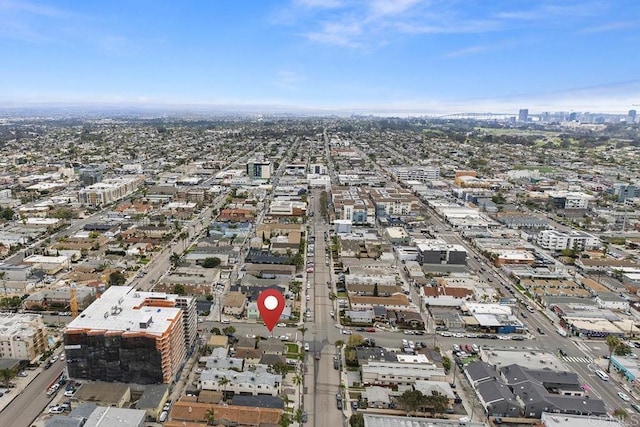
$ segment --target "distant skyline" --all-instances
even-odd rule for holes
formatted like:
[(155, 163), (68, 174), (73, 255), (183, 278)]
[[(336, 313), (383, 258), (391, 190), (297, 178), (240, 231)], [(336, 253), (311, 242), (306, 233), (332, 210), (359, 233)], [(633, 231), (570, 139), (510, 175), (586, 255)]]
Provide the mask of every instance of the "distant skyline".
[(3, 54), (0, 70), (0, 108), (47, 104), (104, 105), (159, 107), (200, 106), (257, 106), (287, 110), (340, 111), (427, 114), (481, 111), (516, 114), (519, 108), (528, 108), (531, 115), (546, 111), (581, 111), (621, 113), (640, 108), (640, 3), (634, 0), (607, 1), (351, 0), (156, 1), (150, 0), (95, 2), (74, 0), (44, 1), (0, 0), (0, 50)]

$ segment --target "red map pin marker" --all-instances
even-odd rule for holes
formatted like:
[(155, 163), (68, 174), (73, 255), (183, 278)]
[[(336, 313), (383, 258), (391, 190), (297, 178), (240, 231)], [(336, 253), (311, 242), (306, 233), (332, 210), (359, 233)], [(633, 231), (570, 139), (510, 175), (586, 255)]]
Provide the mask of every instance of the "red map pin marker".
[(257, 304), (262, 318), (268, 330), (271, 332), (278, 322), (285, 306), (285, 299), (281, 292), (274, 289), (266, 289), (259, 294)]

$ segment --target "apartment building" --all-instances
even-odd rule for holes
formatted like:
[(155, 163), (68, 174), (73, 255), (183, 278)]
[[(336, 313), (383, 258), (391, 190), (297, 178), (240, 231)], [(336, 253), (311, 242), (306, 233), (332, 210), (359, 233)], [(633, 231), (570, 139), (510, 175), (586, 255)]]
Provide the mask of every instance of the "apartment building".
[(426, 166), (418, 165), (416, 166), (402, 166), (394, 167), (390, 169), (391, 174), (399, 181), (407, 182), (408, 181), (416, 181), (424, 183), (434, 181), (440, 179), (440, 168), (432, 166)]
[(83, 205), (95, 207), (103, 206), (117, 201), (136, 191), (138, 187), (143, 181), (143, 177), (119, 177), (104, 180), (82, 189), (78, 193), (78, 201)]
[(189, 327), (193, 324), (190, 320), (185, 321), (185, 313), (178, 305), (186, 305), (188, 312), (190, 303), (186, 301), (176, 302), (177, 296), (162, 293), (138, 292), (133, 287), (115, 286), (110, 288), (68, 325), (64, 332), (65, 351), (67, 358), (67, 367), (70, 378), (119, 382), (132, 382), (140, 384), (170, 383), (179, 369), (184, 360), (186, 352), (185, 333), (185, 322)]
[[(203, 371), (200, 378), (199, 385), (201, 390), (207, 390), (227, 392), (232, 392), (235, 394), (266, 395), (277, 396), (281, 393), (282, 376), (270, 373), (264, 368), (259, 367), (254, 371), (247, 371), (239, 372), (232, 370), (210, 369)], [(226, 384), (221, 379), (229, 380)]]
[(420, 380), (441, 381), (446, 381), (446, 375), (443, 368), (439, 368), (435, 365), (427, 363), (414, 364), (397, 362), (378, 362), (371, 361), (361, 366), (362, 379), (362, 383), (366, 385), (382, 385), (386, 386), (401, 385), (411, 385)]
[(536, 243), (541, 247), (548, 250), (561, 251), (567, 249), (572, 249), (580, 251), (595, 249), (599, 248), (601, 243), (599, 238), (588, 233), (580, 231), (572, 231), (568, 233), (556, 230), (542, 230), (535, 238)]
[(389, 187), (385, 188), (370, 188), (370, 198), (374, 205), (377, 218), (392, 216), (409, 215), (412, 213), (416, 213), (419, 207), (419, 200), (411, 191), (399, 188), (394, 188)]
[(362, 189), (358, 187), (332, 187), (332, 200), (334, 208), (335, 220), (350, 220), (352, 224), (357, 225), (375, 224), (375, 208), (373, 203), (369, 198), (368, 194)]
[(41, 315), (31, 314), (0, 314), (0, 359), (13, 359), (33, 361), (43, 353), (47, 348), (47, 331)]

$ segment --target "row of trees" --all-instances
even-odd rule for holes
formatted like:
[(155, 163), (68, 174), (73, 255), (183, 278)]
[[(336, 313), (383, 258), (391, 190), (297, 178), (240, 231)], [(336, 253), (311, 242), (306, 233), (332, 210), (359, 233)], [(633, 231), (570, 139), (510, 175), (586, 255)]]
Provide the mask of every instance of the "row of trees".
[(409, 413), (424, 409), (429, 409), (435, 418), (437, 414), (441, 414), (445, 412), (449, 405), (449, 398), (435, 391), (433, 391), (431, 395), (425, 395), (419, 390), (407, 390), (400, 396), (397, 399), (398, 404), (409, 414)]

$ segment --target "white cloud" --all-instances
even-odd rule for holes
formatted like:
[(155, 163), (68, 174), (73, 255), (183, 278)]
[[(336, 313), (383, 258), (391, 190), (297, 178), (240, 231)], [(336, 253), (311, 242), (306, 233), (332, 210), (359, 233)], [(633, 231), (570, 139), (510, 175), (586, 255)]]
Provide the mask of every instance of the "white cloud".
[(300, 6), (310, 8), (317, 8), (328, 9), (337, 8), (343, 6), (343, 2), (340, 0), (295, 0), (294, 3), (296, 6)]
[(585, 28), (580, 32), (585, 34), (594, 33), (600, 33), (605, 32), (622, 30), (630, 28), (636, 28), (640, 25), (640, 21), (619, 21)]
[(446, 58), (452, 58), (463, 57), (477, 54), (482, 53), (496, 49), (495, 45), (478, 45), (476, 46), (472, 46), (450, 52), (445, 55)]

